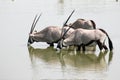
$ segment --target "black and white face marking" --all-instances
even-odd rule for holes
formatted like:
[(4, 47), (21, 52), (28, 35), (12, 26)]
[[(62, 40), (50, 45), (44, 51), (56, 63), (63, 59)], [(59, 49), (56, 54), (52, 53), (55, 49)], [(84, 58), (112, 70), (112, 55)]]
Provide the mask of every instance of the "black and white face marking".
[(28, 45), (29, 45), (35, 42), (33, 39), (34, 38), (29, 37), (28, 41)]
[(62, 40), (58, 42), (57, 48), (62, 49), (63, 45), (63, 38)]

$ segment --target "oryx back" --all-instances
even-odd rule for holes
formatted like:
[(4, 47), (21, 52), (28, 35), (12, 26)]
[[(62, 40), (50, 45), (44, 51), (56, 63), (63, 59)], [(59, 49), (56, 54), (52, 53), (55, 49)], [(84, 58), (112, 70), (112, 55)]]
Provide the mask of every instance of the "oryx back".
[(77, 19), (72, 25), (71, 23), (71, 27), (75, 29), (81, 28), (86, 29), (95, 29), (96, 27), (96, 25), (94, 21), (92, 20), (79, 19)]

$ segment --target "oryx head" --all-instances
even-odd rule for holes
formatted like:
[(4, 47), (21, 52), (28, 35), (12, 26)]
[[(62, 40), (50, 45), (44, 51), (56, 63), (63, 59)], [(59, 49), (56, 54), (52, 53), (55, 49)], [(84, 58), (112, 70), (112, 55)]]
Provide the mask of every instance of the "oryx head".
[(34, 39), (34, 33), (37, 31), (34, 31), (34, 29), (36, 25), (36, 24), (38, 21), (41, 15), (41, 14), (38, 16), (36, 15), (33, 21), (29, 35), (28, 42), (27, 44), (29, 45), (35, 42), (37, 41)]

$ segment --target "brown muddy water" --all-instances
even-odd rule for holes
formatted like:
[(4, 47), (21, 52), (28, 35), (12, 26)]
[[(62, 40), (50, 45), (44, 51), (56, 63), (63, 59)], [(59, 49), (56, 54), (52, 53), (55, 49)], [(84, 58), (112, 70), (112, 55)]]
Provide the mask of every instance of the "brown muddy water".
[[(120, 78), (120, 50), (119, 52), (120, 46), (120, 30), (119, 32), (120, 26), (120, 1), (116, 2), (115, 0), (0, 0), (0, 80), (30, 80), (51, 79), (67, 79), (94, 80), (119, 80)], [(70, 19), (68, 23), (74, 22), (75, 20), (79, 18), (95, 20), (97, 27), (105, 29), (108, 33), (110, 37), (113, 42), (114, 48), (113, 52), (104, 52), (104, 51), (100, 53), (98, 47), (97, 47), (95, 52), (89, 51), (85, 52), (85, 54), (71, 50), (65, 50), (65, 49), (60, 52), (54, 50), (55, 46), (54, 48), (50, 47), (45, 43), (35, 43), (30, 46), (32, 47), (27, 47), (27, 44), (28, 36), (33, 19), (36, 14), (40, 14), (42, 11), (42, 15), (39, 21), (36, 26), (36, 30), (41, 30), (46, 27), (51, 25), (62, 26), (65, 21), (70, 13), (71, 13), (74, 8), (76, 10), (72, 17)]]

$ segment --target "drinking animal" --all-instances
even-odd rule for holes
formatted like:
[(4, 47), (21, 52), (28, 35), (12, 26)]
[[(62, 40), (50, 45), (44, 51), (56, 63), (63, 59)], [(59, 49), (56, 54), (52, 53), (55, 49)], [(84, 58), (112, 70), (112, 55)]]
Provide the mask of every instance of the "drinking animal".
[[(67, 30), (68, 30), (69, 27), (64, 27), (67, 23), (70, 18), (74, 12), (76, 10), (73, 10), (71, 14), (70, 14), (68, 18), (64, 24), (62, 28), (55, 26), (49, 26), (42, 30), (38, 32), (34, 31), (34, 29), (36, 25), (36, 24), (38, 21), (41, 15), (40, 14), (38, 18), (37, 19), (37, 14), (35, 17), (31, 27), (30, 34), (29, 32), (28, 45), (29, 45), (35, 42), (45, 42), (49, 44), (51, 45), (49, 46), (54, 46), (54, 43), (57, 43), (60, 39), (62, 34)], [(68, 34), (67, 32), (63, 38), (65, 38), (75, 30), (73, 29), (70, 29), (68, 32)]]
[[(31, 44), (35, 42), (45, 42), (49, 44), (50, 46), (54, 46), (54, 43), (57, 43), (61, 36), (61, 34), (62, 28), (55, 26), (51, 26), (47, 27), (44, 29), (38, 32), (33, 32), (29, 34), (29, 37), (28, 44)], [(74, 31), (74, 29), (70, 29), (64, 37), (65, 38), (69, 35)], [(64, 26), (63, 31), (65, 31), (70, 27), (65, 27)]]
[(106, 47), (105, 42), (106, 36), (108, 38), (109, 48), (111, 52), (113, 49), (113, 45), (111, 40), (109, 36), (105, 30), (101, 29), (89, 30), (83, 29), (79, 28), (81, 29), (76, 29), (76, 30), (72, 32), (70, 36), (63, 40), (60, 41), (62, 42), (58, 44), (58, 49), (59, 47), (61, 50), (63, 44), (63, 46), (69, 46), (74, 45), (78, 47), (78, 50), (80, 50), (82, 46), (83, 50), (84, 51), (85, 51), (85, 47), (89, 45), (94, 42), (96, 42), (99, 47), (100, 51), (101, 50), (104, 48), (106, 50), (108, 50), (107, 45)]

